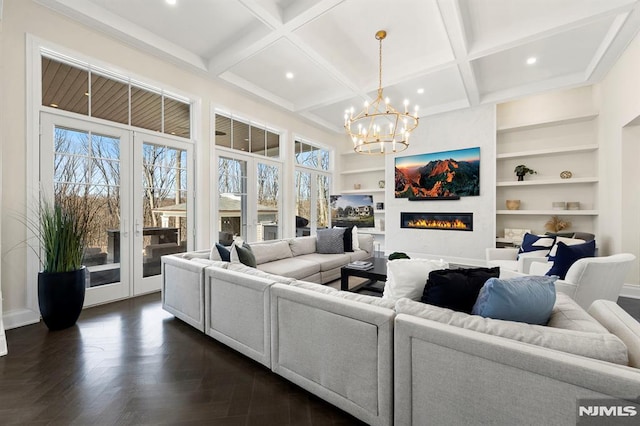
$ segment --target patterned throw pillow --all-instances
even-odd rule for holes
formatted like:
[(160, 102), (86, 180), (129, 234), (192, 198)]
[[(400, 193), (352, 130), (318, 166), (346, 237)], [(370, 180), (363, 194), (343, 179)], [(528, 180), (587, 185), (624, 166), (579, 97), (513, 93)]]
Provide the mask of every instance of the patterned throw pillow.
[(317, 252), (324, 254), (340, 254), (344, 253), (344, 242), (343, 235), (345, 231), (345, 228), (335, 228), (331, 229), (317, 230)]

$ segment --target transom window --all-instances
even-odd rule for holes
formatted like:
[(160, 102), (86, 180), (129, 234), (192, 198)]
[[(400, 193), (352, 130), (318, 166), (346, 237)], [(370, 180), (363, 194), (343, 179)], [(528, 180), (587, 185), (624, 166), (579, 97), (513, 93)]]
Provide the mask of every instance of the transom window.
[(88, 65), (77, 63), (70, 63), (42, 54), (42, 105), (76, 113), (186, 138), (191, 138), (191, 106), (188, 100), (169, 94), (161, 89), (154, 88)]
[(280, 154), (280, 135), (263, 126), (253, 123), (248, 123), (240, 120), (216, 113), (215, 118), (215, 145), (241, 151), (273, 158), (279, 158)]
[(316, 169), (327, 171), (330, 169), (330, 155), (328, 150), (315, 146), (311, 144), (296, 140), (294, 146), (295, 158), (296, 164)]

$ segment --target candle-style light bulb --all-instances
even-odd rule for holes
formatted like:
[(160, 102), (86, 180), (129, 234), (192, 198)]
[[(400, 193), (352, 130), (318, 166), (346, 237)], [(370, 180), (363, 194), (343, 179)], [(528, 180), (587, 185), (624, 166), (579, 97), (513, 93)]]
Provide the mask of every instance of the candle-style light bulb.
[(417, 104), (414, 108), (414, 115), (417, 119), (418, 116), (418, 113), (419, 107)]
[(405, 114), (409, 113), (408, 112), (408, 108), (409, 102), (406, 98), (403, 103), (404, 103), (405, 110)]

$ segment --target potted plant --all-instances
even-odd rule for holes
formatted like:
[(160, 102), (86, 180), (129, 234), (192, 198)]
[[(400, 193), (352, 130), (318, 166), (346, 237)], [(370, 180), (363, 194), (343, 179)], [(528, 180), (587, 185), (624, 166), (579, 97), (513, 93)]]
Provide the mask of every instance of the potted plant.
[(515, 167), (514, 172), (518, 177), (518, 181), (523, 181), (526, 174), (537, 174), (536, 170), (531, 169), (524, 165), (519, 165)]
[(42, 253), (41, 260), (43, 269), (38, 276), (38, 297), (40, 311), (44, 322), (50, 330), (57, 330), (71, 327), (76, 323), (83, 306), (85, 294), (85, 281), (86, 269), (82, 264), (87, 232), (87, 225), (83, 218), (82, 214), (69, 203), (65, 206), (43, 202), (39, 213), (39, 236)]

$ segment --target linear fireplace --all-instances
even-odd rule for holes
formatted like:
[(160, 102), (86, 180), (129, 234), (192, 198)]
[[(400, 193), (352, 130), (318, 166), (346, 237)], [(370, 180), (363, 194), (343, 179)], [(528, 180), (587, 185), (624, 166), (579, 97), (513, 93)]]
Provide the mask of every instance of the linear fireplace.
[(401, 228), (418, 229), (433, 229), (446, 230), (469, 231), (473, 231), (473, 213), (445, 213), (439, 212), (427, 213), (421, 212), (417, 213), (411, 212), (401, 212)]

